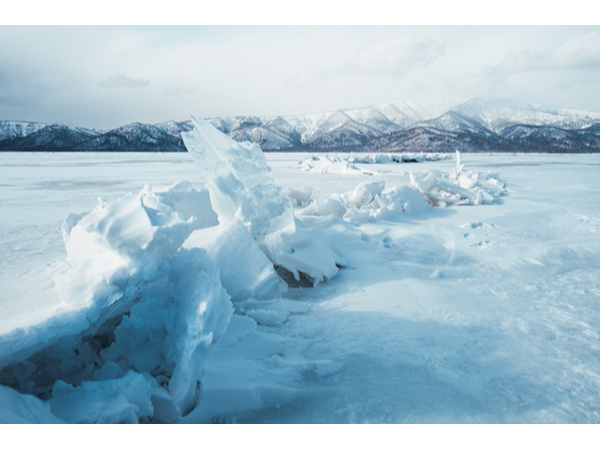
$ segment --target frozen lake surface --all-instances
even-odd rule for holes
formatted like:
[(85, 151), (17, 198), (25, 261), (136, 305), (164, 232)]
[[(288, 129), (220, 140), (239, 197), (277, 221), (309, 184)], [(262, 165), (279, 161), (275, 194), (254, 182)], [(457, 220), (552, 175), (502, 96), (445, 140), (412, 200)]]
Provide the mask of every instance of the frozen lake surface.
[[(276, 305), (247, 306), (233, 336), (205, 363), (204, 396), (199, 407), (184, 419), (189, 422), (374, 422), (378, 423), (515, 422), (600, 422), (600, 155), (557, 155), (463, 154), (463, 163), (468, 170), (499, 172), (509, 192), (496, 204), (437, 208), (396, 221), (377, 220), (352, 223), (338, 219), (318, 223), (339, 233), (338, 250), (349, 263), (334, 278), (313, 288), (289, 289)], [(66, 306), (55, 291), (55, 281), (66, 269), (61, 225), (68, 214), (93, 210), (97, 197), (110, 201), (146, 185), (167, 186), (184, 179), (202, 188), (199, 172), (188, 154), (26, 154), (4, 153), (0, 157), (0, 349), (5, 338), (63, 314)], [(279, 186), (295, 189), (312, 188), (321, 197), (353, 190), (359, 182), (384, 180), (387, 187), (409, 185), (409, 171), (419, 174), (433, 169), (452, 170), (455, 160), (406, 164), (356, 164), (363, 172), (334, 174), (303, 171), (298, 163), (308, 155), (267, 153), (267, 159)]]

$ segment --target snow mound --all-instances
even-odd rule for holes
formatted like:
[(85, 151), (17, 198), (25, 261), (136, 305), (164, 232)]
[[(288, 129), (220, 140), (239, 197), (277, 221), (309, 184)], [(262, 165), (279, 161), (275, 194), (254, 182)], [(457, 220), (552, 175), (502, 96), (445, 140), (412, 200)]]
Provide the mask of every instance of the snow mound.
[[(321, 230), (306, 228), (295, 218), (292, 204), (275, 183), (264, 155), (257, 144), (239, 143), (220, 132), (207, 121), (192, 118), (193, 128), (190, 132), (182, 134), (186, 147), (198, 166), (210, 192), (211, 202), (218, 215), (221, 226), (229, 226), (236, 222), (246, 227), (258, 246), (269, 258), (288, 284), (293, 283), (288, 274), (296, 281), (305, 276), (313, 286), (333, 277), (346, 262), (337, 252)], [(265, 265), (259, 260), (259, 265)]]
[(416, 175), (410, 172), (410, 182), (412, 186), (419, 190), (431, 205), (442, 207), (454, 205), (475, 205), (496, 203), (502, 195), (506, 195), (505, 185), (498, 175), (490, 172), (486, 173), (481, 173), (465, 170), (461, 162), (460, 152), (456, 151), (456, 167), (450, 172), (433, 171)]

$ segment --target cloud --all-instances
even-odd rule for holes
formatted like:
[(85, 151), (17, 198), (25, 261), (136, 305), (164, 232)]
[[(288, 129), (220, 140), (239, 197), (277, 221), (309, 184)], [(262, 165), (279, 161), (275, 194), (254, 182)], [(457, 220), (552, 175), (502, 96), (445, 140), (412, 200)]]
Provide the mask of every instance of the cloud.
[(41, 97), (35, 95), (30, 92), (25, 94), (18, 92), (18, 90), (14, 89), (13, 83), (7, 74), (4, 68), (0, 67), (0, 106), (9, 107), (15, 107), (19, 108), (22, 107), (35, 106), (39, 104)]
[(183, 96), (193, 94), (197, 92), (198, 91), (194, 88), (187, 86), (170, 86), (168, 85), (164, 87), (163, 91), (165, 95), (170, 96)]
[(8, 77), (7, 76), (3, 68), (1, 66), (0, 68), (0, 89), (4, 90), (5, 89), (8, 87), (9, 83)]
[(287, 84), (291, 86), (309, 85), (318, 82), (344, 77), (385, 78), (398, 78), (410, 72), (423, 68), (445, 54), (445, 45), (431, 39), (407, 35), (393, 39), (379, 42), (360, 48), (353, 56), (342, 63), (329, 69), (305, 69), (290, 78)]
[(444, 106), (476, 96), (506, 96), (561, 107), (596, 110), (600, 101), (597, 78), (600, 28), (590, 27), (251, 27), (0, 27), (0, 102), (0, 116), (101, 128), (108, 128), (135, 121), (154, 123), (173, 118), (180, 120), (192, 113), (208, 117), (227, 115), (289, 115), (356, 107), (403, 99), (419, 104), (435, 102)]
[(583, 35), (576, 36), (569, 40), (558, 49), (555, 59), (557, 66), (562, 66), (568, 68), (579, 68), (600, 67), (600, 32), (593, 32)]
[(387, 41), (377, 43), (361, 49), (348, 61), (333, 70), (340, 72), (379, 76), (399, 76), (409, 71), (424, 67), (444, 54), (444, 47), (441, 43), (428, 39), (419, 38), (412, 36), (402, 36), (402, 37)]
[(108, 88), (118, 88), (122, 87), (131, 88), (137, 88), (146, 86), (151, 82), (147, 79), (135, 78), (120, 73), (113, 76), (111, 76), (103, 80), (98, 83), (101, 87)]
[(4, 106), (13, 107), (29, 107), (38, 105), (41, 99), (40, 97), (27, 96), (9, 95), (0, 95), (0, 105)]
[(600, 32), (592, 32), (587, 34), (575, 36), (568, 40), (559, 47), (553, 51), (545, 52), (526, 50), (518, 52), (512, 52), (507, 55), (503, 61), (492, 69), (494, 72), (506, 74), (546, 70), (566, 70), (600, 68)]

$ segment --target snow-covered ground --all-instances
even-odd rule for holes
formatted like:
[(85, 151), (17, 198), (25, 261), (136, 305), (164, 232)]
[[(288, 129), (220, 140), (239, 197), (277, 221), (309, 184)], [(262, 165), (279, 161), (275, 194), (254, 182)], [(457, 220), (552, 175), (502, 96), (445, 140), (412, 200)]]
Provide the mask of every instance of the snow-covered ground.
[[(232, 299), (234, 312), (226, 332), (205, 359), (199, 405), (179, 421), (192, 422), (600, 422), (600, 155), (503, 155), (462, 154), (462, 163), (471, 180), (486, 180), (488, 170), (507, 190), (484, 204), (432, 207), (411, 184), (423, 188), (427, 172), (436, 173), (437, 189), (450, 179), (456, 160), (377, 166), (352, 163), (361, 170), (338, 173), (307, 172), (298, 165), (310, 155), (273, 153), (265, 155), (282, 195), (293, 203), (298, 227), (322, 230), (321, 238), (340, 256), (338, 273), (313, 287), (288, 288), (283, 294), (260, 297), (258, 286), (247, 296), (241, 284), (256, 261), (237, 261), (241, 269), (231, 266), (234, 259), (260, 250), (234, 228), (224, 237), (239, 247), (208, 246), (208, 254), (218, 262), (221, 280)], [(69, 272), (61, 227), (68, 213), (86, 213), (95, 208), (98, 196), (109, 203), (131, 192), (139, 193), (146, 183), (162, 188), (186, 180), (203, 189), (202, 173), (187, 154), (2, 154), (0, 160), (0, 366), (6, 367), (18, 352), (30, 352), (71, 324), (73, 305), (66, 301), (61, 282), (75, 275)], [(45, 403), (0, 386), (0, 421), (130, 421), (149, 417), (152, 406), (138, 397), (143, 389), (154, 389), (153, 381), (131, 371), (113, 383), (107, 365), (93, 388), (55, 384), (52, 399)], [(265, 231), (270, 238), (259, 243), (267, 254), (289, 236)], [(116, 395), (120, 396), (99, 415), (95, 401)], [(209, 233), (198, 237), (192, 232), (189, 245), (212, 240)], [(159, 193), (147, 190), (141, 197), (167, 202)], [(185, 264), (173, 258), (172, 266)]]

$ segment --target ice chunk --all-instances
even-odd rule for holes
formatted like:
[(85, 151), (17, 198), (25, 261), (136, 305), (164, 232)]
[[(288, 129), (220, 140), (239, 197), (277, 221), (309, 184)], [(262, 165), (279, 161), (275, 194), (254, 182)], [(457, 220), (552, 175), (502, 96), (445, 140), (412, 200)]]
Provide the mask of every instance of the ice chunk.
[(153, 190), (148, 184), (138, 194), (129, 194), (110, 203), (101, 203), (88, 215), (69, 215), (63, 226), (63, 236), (71, 269), (65, 278), (59, 282), (59, 289), (64, 290), (63, 297), (74, 308), (88, 308), (86, 315), (90, 321), (94, 321), (100, 309), (108, 306), (120, 296), (119, 285), (132, 278), (152, 279), (165, 256), (174, 254), (193, 230), (218, 223), (216, 215), (212, 209), (206, 191), (198, 191), (186, 182), (164, 190)]
[(352, 192), (342, 194), (341, 198), (347, 206), (354, 206), (359, 208), (370, 204), (377, 196), (381, 196), (382, 192), (385, 187), (385, 181), (378, 181), (376, 182), (365, 182), (358, 184)]
[(226, 224), (236, 219), (247, 225), (254, 237), (259, 237), (265, 232), (273, 218), (282, 214), (289, 205), (289, 201), (283, 196), (279, 187), (274, 183), (270, 168), (258, 144), (239, 143), (220, 132), (208, 122), (192, 117), (193, 129), (182, 136), (187, 149), (195, 161), (207, 183), (213, 207), (219, 217), (221, 223)]
[(250, 297), (258, 299), (266, 299), (279, 297), (286, 289), (285, 284), (276, 273), (272, 263), (258, 246), (250, 234), (247, 228), (238, 222), (233, 222), (209, 245), (208, 250), (219, 269), (220, 278), (223, 285), (233, 300), (237, 300)]
[(332, 243), (328, 242), (327, 236), (321, 230), (314, 228), (303, 228), (295, 217), (292, 209), (274, 220), (264, 240), (264, 245), (271, 260), (277, 265), (282, 267), (291, 272), (296, 280), (300, 281), (300, 273), (304, 273), (310, 277), (314, 285), (331, 278), (337, 273), (340, 267), (344, 266), (348, 263), (332, 249)]
[(153, 387), (152, 378), (130, 371), (123, 378), (115, 380), (83, 382), (81, 386), (74, 387), (61, 381), (57, 381), (52, 392), (52, 397), (49, 403), (56, 414), (67, 423), (138, 423), (141, 418), (149, 419), (153, 413), (151, 398)]
[(50, 406), (32, 395), (22, 394), (14, 390), (4, 386), (0, 386), (0, 424), (10, 424), (61, 423), (61, 420), (52, 414)]
[(390, 189), (385, 189), (385, 181), (359, 183), (354, 190), (339, 195), (335, 194), (325, 199), (317, 198), (307, 206), (297, 211), (299, 216), (327, 216), (342, 217), (347, 221), (355, 223), (363, 223), (367, 221), (382, 220), (399, 221), (405, 213), (422, 214), (431, 208), (420, 192), (414, 188), (407, 186), (394, 186)]
[(418, 153), (410, 153), (405, 152), (401, 153), (371, 153), (367, 154), (363, 153), (355, 153), (341, 154), (336, 156), (337, 159), (344, 160), (355, 164), (359, 163), (366, 164), (410, 163), (418, 162), (437, 161), (451, 159), (451, 155), (443, 153), (426, 153), (422, 152)]
[(376, 201), (371, 203), (371, 209), (370, 218), (373, 220), (400, 220), (404, 214), (410, 214), (413, 218), (421, 216), (430, 212), (431, 207), (424, 198), (419, 191), (409, 186), (393, 186), (391, 189), (383, 191), (382, 196), (376, 197)]
[(331, 196), (333, 197), (322, 199), (324, 198), (318, 198), (305, 207), (298, 211), (298, 215), (326, 216), (331, 215), (335, 217), (344, 217), (347, 211), (347, 208), (338, 196)]
[(297, 189), (292, 188), (288, 187), (282, 189), (282, 193), (288, 198), (291, 199), (293, 204), (300, 207), (307, 206), (314, 198), (314, 190), (307, 186)]
[[(291, 202), (274, 182), (271, 171), (259, 146), (255, 144), (241, 144), (222, 134), (208, 122), (192, 118), (194, 128), (188, 133), (182, 134), (186, 147), (196, 162), (207, 184), (213, 206), (223, 227), (236, 222), (240, 223), (247, 227), (251, 235), (273, 264), (288, 271), (298, 281), (302, 275), (308, 277), (313, 285), (330, 278), (336, 274), (339, 266), (346, 264), (345, 260), (333, 250), (332, 245), (319, 230), (305, 228), (295, 217)], [(235, 280), (235, 269), (223, 271), (224, 283), (237, 295), (244, 291), (240, 282)], [(301, 203), (307, 200), (308, 193), (295, 192)], [(242, 239), (239, 229), (232, 227), (236, 239)], [(248, 276), (253, 273), (246, 268), (240, 271)], [(245, 250), (255, 255), (254, 251), (244, 243)], [(259, 258), (258, 268), (265, 268)], [(224, 249), (224, 253), (233, 256), (229, 250)], [(225, 255), (219, 265), (224, 265)], [(239, 267), (237, 260), (232, 267)]]
[[(44, 343), (32, 339), (36, 346), (33, 355), (24, 353), (23, 359), (0, 365), (0, 383), (19, 387), (20, 391), (49, 396), (56, 408), (71, 408), (72, 401), (60, 402), (57, 396), (93, 398), (97, 389), (110, 391), (123, 388), (127, 371), (149, 374), (164, 391), (160, 396), (153, 392), (155, 417), (177, 417), (190, 411), (198, 400), (203, 364), (226, 329), (232, 313), (230, 297), (224, 289), (213, 261), (205, 250), (183, 248), (182, 244), (194, 229), (217, 224), (216, 216), (210, 205), (207, 192), (197, 190), (187, 183), (162, 190), (146, 186), (139, 194), (131, 194), (109, 203), (103, 203), (87, 214), (68, 217), (63, 229), (70, 269), (60, 283), (59, 292), (72, 311), (64, 330), (55, 329), (56, 333)], [(136, 404), (143, 415), (135, 415), (129, 404), (121, 399), (105, 405), (106, 411), (99, 421), (132, 421), (146, 415), (147, 410)], [(65, 386), (109, 379), (119, 378), (121, 384), (90, 385), (72, 392)], [(43, 325), (33, 335), (45, 333)], [(143, 402), (151, 402), (149, 390)], [(74, 417), (65, 409), (67, 421)]]

